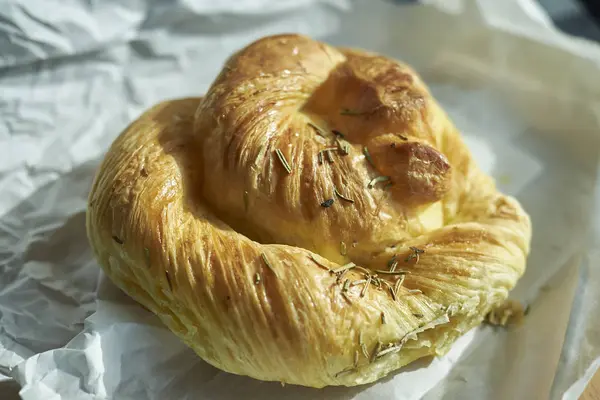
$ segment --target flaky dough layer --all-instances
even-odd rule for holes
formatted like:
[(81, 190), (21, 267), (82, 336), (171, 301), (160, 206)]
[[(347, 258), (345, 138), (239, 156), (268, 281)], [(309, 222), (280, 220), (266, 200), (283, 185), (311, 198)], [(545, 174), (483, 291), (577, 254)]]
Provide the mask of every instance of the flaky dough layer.
[(458, 133), (415, 72), (405, 65), (373, 53), (332, 47), (302, 36), (282, 35), (262, 39), (232, 55), (204, 98), (175, 99), (155, 106), (130, 125), (111, 146), (99, 170), (90, 195), (87, 223), (89, 240), (104, 271), (122, 289), (154, 313), (204, 360), (223, 370), (260, 379), (317, 387), (369, 383), (423, 356), (443, 354), (458, 337), (477, 325), (493, 307), (503, 302), (524, 270), (531, 232), (529, 219), (516, 200), (498, 193), (491, 178), (478, 169)]

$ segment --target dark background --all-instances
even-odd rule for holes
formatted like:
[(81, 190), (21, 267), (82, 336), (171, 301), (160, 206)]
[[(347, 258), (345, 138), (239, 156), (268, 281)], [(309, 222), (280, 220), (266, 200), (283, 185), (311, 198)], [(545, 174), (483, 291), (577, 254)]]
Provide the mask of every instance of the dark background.
[(538, 0), (542, 6), (554, 21), (556, 27), (572, 35), (583, 37), (593, 40), (600, 41), (600, 0)]
[[(552, 19), (556, 27), (568, 34), (593, 40), (600, 41), (600, 0), (537, 0), (542, 7)], [(413, 3), (418, 3), (420, 0), (391, 0), (397, 4)]]

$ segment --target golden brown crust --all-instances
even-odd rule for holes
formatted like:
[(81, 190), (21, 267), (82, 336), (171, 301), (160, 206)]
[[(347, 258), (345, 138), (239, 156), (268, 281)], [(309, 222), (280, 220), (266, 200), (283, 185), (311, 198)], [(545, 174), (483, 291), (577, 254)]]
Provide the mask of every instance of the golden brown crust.
[(91, 193), (88, 214), (88, 235), (101, 265), (114, 282), (157, 315), (206, 361), (229, 372), (308, 386), (351, 385), (371, 382), (419, 357), (444, 353), (458, 336), (479, 323), (491, 308), (503, 301), (524, 270), (530, 235), (530, 221), (517, 202), (497, 192), (492, 181), (476, 167), (459, 135), (416, 74), (406, 66), (384, 57), (355, 50), (337, 49), (302, 36), (282, 35), (259, 40), (232, 56), (204, 98), (174, 100), (157, 105), (128, 127), (111, 147), (99, 171)]

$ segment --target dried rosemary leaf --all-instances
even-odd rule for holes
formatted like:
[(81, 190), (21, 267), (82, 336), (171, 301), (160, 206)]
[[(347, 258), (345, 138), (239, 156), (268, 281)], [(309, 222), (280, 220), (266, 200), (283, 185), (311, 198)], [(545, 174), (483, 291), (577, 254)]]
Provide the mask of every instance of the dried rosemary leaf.
[(334, 194), (341, 199), (348, 202), (353, 203), (354, 203), (354, 200), (343, 195), (338, 191), (336, 187), (334, 187)]
[(343, 139), (339, 138), (336, 138), (336, 142), (342, 155), (348, 155), (349, 153), (349, 148), (350, 146), (348, 142)]
[(321, 205), (322, 207), (327, 208), (331, 207), (333, 205), (334, 201), (334, 199), (328, 199), (321, 203)]
[(350, 150), (350, 145), (348, 142), (344, 141), (342, 142), (341, 143), (341, 150), (343, 154), (344, 155), (348, 155)]
[(124, 243), (122, 239), (121, 239), (115, 235), (113, 235), (112, 238), (115, 242), (121, 245)]
[(364, 114), (365, 113), (354, 110), (346, 109), (342, 109), (340, 112), (341, 115), (352, 116), (356, 116)]
[(389, 290), (392, 297), (393, 301), (396, 301), (397, 299), (395, 289), (390, 286), (389, 285)]
[(386, 319), (385, 314), (382, 310), (381, 315), (381, 322), (382, 324), (386, 324)]
[(278, 279), (279, 277), (277, 273), (266, 256), (265, 253), (261, 253), (261, 258), (262, 258), (264, 262), (267, 266), (273, 273)]
[(382, 287), (381, 286), (381, 279), (375, 276), (373, 276), (372, 281), (371, 283), (378, 288)]
[(395, 271), (398, 265), (398, 261), (397, 260), (393, 260), (395, 261), (389, 266), (390, 270), (388, 271), (392, 272), (396, 272)]
[(331, 150), (326, 150), (325, 152), (329, 163), (334, 163), (334, 161)]
[(394, 265), (394, 263), (397, 263), (397, 256), (395, 253), (387, 263), (387, 265), (388, 269), (392, 270), (392, 268)]
[(344, 298), (349, 304), (353, 304), (353, 302), (349, 296), (348, 296), (346, 292), (343, 292), (341, 293)]
[(359, 335), (359, 347), (360, 347), (362, 352), (365, 357), (365, 358), (369, 359), (370, 357), (366, 346), (362, 338), (362, 332), (360, 332)]
[(256, 273), (254, 277), (254, 282), (255, 284), (259, 284), (261, 282), (261, 278), (259, 273)]
[(344, 241), (341, 241), (340, 246), (340, 254), (344, 256), (348, 255), (347, 254), (347, 249), (346, 245)]
[(381, 280), (382, 284), (386, 285), (391, 296), (394, 302), (395, 300), (396, 302), (396, 294), (393, 287), (387, 280), (383, 279)]
[(337, 150), (337, 147), (329, 146), (331, 147), (327, 147), (319, 151), (322, 153), (325, 153), (330, 151), (334, 151)]
[(379, 358), (387, 354), (389, 354), (400, 350), (402, 346), (398, 345), (393, 345), (389, 347), (380, 351), (376, 354), (375, 358)]
[(364, 145), (363, 150), (363, 154), (364, 154), (366, 159), (371, 165), (371, 166), (375, 167), (375, 165), (371, 156), (366, 145), (365, 147)]
[(356, 265), (352, 262), (351, 262), (333, 270), (331, 271), (334, 273), (338, 273), (346, 271), (355, 267)]
[(288, 174), (291, 174), (292, 170), (291, 166), (288, 162), (283, 154), (280, 149), (276, 149), (275, 152), (280, 162)]
[(375, 270), (376, 273), (386, 275), (404, 275), (410, 273), (409, 271), (403, 270), (385, 271), (387, 270)]
[(365, 358), (369, 359), (369, 355), (368, 350), (365, 344), (363, 342), (360, 346), (362, 352), (365, 357)]
[(365, 296), (367, 292), (370, 285), (372, 278), (370, 274), (367, 278), (367, 280), (361, 291), (360, 296), (361, 298)]
[(316, 132), (318, 135), (324, 138), (326, 138), (326, 136), (324, 132), (320, 127), (315, 124), (311, 122), (308, 122), (308, 125), (312, 127)]
[(328, 147), (324, 149), (323, 149), (318, 152), (318, 161), (320, 165), (324, 163), (323, 162), (324, 158), (323, 153), (326, 153), (327, 158), (330, 163), (333, 163), (334, 161), (330, 153), (332, 151), (334, 151), (338, 149), (335, 147)]
[(335, 376), (336, 378), (340, 376), (341, 375), (355, 371), (355, 367), (349, 367), (335, 374)]
[(405, 262), (409, 262), (413, 259), (415, 259), (415, 264), (417, 264), (418, 263), (420, 259), (419, 254), (411, 253), (405, 260)]
[(419, 313), (413, 313), (412, 315), (417, 318), (423, 318), (424, 316), (423, 314)]
[(341, 281), (348, 271), (348, 269), (346, 269), (341, 272), (342, 273), (337, 274), (336, 283), (337, 284)]
[(402, 135), (398, 135), (399, 138), (405, 141), (409, 140), (408, 139), (406, 136)]
[(409, 262), (410, 260), (415, 259), (415, 264), (417, 264), (419, 262), (420, 258), (420, 254), (426, 253), (425, 252), (425, 250), (420, 249), (413, 246), (410, 246), (409, 248), (412, 252), (405, 260), (405, 262)]
[(402, 275), (400, 279), (396, 281), (396, 282), (394, 286), (394, 291), (396, 296), (397, 296), (399, 289), (402, 285), (405, 279), (405, 275)]
[(371, 357), (371, 362), (373, 362), (379, 353), (381, 348), (382, 344), (380, 341), (378, 341), (375, 347)]
[(370, 181), (367, 186), (369, 189), (373, 188), (375, 184), (382, 182), (386, 182), (390, 180), (390, 177), (386, 176), (377, 176)]
[(332, 270), (328, 267), (322, 264), (316, 259), (315, 259), (313, 255), (309, 255), (309, 257), (312, 261), (320, 267), (327, 270), (327, 271), (332, 272)]
[(342, 289), (343, 292), (347, 292), (349, 287), (349, 283), (350, 283), (349, 279), (346, 279), (344, 282)]

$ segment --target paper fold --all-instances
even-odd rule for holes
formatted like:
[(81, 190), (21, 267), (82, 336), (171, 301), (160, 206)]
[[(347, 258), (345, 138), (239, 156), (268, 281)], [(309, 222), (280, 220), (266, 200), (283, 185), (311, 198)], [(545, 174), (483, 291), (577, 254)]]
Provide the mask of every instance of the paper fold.
[[(0, 26), (0, 84), (1, 88), (0, 163), (0, 371), (19, 382), (23, 399), (170, 398), (273, 398), (392, 399), (480, 398), (534, 397), (543, 392), (552, 398), (576, 399), (600, 362), (599, 308), (600, 214), (594, 207), (600, 199), (597, 176), (600, 147), (600, 47), (559, 34), (533, 0), (429, 1), (429, 6), (398, 6), (389, 1), (357, 2), (327, 1), (279, 1), (203, 2), (181, 0), (168, 7), (152, 1), (91, 3), (77, 0), (68, 5), (14, 0), (0, 11), (0, 18), (11, 23)], [(370, 386), (319, 390), (266, 383), (225, 373), (206, 364), (175, 338), (157, 319), (121, 293), (100, 274), (84, 234), (87, 195), (97, 164), (115, 136), (146, 108), (164, 99), (203, 94), (229, 54), (258, 37), (292, 30), (337, 44), (365, 47), (409, 62), (418, 70), (461, 131), (480, 166), (495, 177), (501, 190), (518, 198), (532, 216), (534, 233), (529, 268), (512, 295), (532, 306), (531, 315), (520, 330), (507, 332), (486, 328), (474, 330), (460, 340), (448, 355), (426, 365), (417, 363)]]

